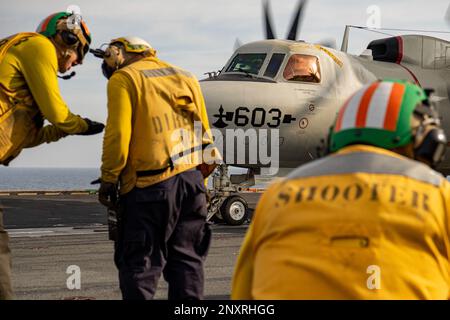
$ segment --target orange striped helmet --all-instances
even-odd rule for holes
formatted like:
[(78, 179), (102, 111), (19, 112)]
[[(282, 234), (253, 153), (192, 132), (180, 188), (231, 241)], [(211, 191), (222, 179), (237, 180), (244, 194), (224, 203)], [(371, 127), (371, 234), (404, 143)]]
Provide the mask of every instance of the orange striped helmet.
[(423, 89), (409, 82), (400, 80), (384, 80), (369, 84), (360, 89), (349, 98), (340, 110), (330, 134), (330, 151), (334, 152), (348, 145), (360, 143), (372, 145), (387, 149), (392, 149), (406, 145), (413, 140), (411, 124), (411, 118), (416, 107), (427, 100), (427, 95)]
[[(91, 34), (83, 19), (78, 15), (79, 20), (74, 13), (64, 12), (57, 12), (46, 17), (38, 26), (36, 32), (50, 38), (54, 37), (58, 32), (61, 33), (63, 44), (71, 47), (75, 46), (77, 48), (78, 56), (78, 62), (82, 63), (84, 57), (88, 51), (91, 41)], [(67, 19), (71, 17), (76, 18), (72, 21), (77, 23), (71, 28)], [(64, 20), (64, 24), (59, 24), (59, 20)]]

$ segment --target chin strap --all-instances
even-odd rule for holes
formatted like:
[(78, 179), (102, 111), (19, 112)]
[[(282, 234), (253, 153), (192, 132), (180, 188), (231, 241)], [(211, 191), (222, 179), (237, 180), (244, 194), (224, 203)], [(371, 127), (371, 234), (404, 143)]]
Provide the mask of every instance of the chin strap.
[(64, 80), (68, 80), (75, 76), (76, 74), (75, 70), (74, 72), (73, 70), (69, 75), (59, 76), (59, 75), (56, 77), (60, 78)]

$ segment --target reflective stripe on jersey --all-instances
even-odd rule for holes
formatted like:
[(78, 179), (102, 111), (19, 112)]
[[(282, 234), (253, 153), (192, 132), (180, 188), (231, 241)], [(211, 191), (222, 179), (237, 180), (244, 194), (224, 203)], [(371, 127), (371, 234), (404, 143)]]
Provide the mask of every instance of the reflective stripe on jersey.
[(153, 77), (160, 77), (173, 75), (177, 74), (181, 74), (187, 77), (192, 78), (193, 76), (191, 73), (180, 69), (171, 67), (166, 67), (168, 68), (150, 69), (146, 70), (142, 70), (141, 72), (144, 76), (148, 78)]
[(439, 186), (442, 182), (443, 176), (421, 163), (405, 158), (399, 158), (386, 155), (369, 152), (355, 152), (353, 153), (332, 155), (305, 165), (292, 172), (286, 179), (293, 179), (320, 176), (357, 173), (363, 173), (384, 174), (405, 176), (406, 177), (436, 186)]

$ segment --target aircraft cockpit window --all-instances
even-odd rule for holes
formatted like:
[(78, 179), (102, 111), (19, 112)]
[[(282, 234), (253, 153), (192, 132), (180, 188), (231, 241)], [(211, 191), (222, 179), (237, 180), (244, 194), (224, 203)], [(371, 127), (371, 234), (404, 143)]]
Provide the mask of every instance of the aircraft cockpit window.
[(285, 54), (279, 53), (274, 53), (272, 56), (265, 72), (264, 75), (266, 77), (274, 78), (278, 72), (283, 61), (285, 56)]
[(321, 81), (320, 67), (318, 58), (314, 56), (301, 54), (295, 54), (290, 57), (283, 74), (284, 78), (289, 81), (297, 81), (317, 83)]
[(257, 75), (266, 57), (266, 54), (238, 54), (232, 61), (228, 68), (227, 68), (225, 72), (241, 72), (253, 74)]

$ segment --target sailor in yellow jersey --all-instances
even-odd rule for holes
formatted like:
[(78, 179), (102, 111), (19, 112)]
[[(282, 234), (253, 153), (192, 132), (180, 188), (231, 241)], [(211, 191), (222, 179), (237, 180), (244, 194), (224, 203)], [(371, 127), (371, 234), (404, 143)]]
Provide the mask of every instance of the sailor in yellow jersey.
[(254, 218), (244, 240), (234, 273), (231, 299), (450, 299), (450, 183), (432, 168), (442, 160), (447, 142), (436, 113), (423, 89), (407, 82), (386, 80), (367, 85), (355, 93), (341, 109), (329, 137), (330, 155), (300, 167), (280, 182), (273, 185), (265, 192), (257, 206)]
[(204, 276), (203, 267), (210, 241), (211, 232), (207, 223), (206, 190), (203, 179), (208, 176), (220, 160), (220, 156), (212, 141), (205, 105), (198, 81), (192, 74), (158, 59), (153, 48), (145, 40), (135, 37), (121, 37), (111, 41), (106, 50), (92, 50), (95, 55), (104, 59), (102, 67), (104, 75), (108, 78), (108, 117), (104, 136), (99, 201), (109, 207), (114, 207), (117, 189), (119, 189), (122, 216), (115, 245), (115, 262), (119, 272), (120, 287), (124, 299), (153, 299), (159, 278), (162, 273), (169, 286), (168, 299), (203, 299)]
[[(71, 134), (89, 135), (99, 133), (103, 130), (104, 125), (71, 113), (60, 94), (57, 79), (57, 71), (63, 73), (80, 64), (88, 50), (92, 38), (83, 20), (72, 20), (73, 15), (64, 11), (51, 15), (42, 21), (38, 28), (36, 33), (30, 32), (19, 33), (4, 39), (0, 40), (0, 165), (8, 165), (25, 148), (33, 147), (43, 143), (49, 143)], [(0, 208), (0, 299), (9, 299), (13, 297), (10, 280), (10, 261), (7, 235), (3, 228), (2, 213)], [(44, 126), (44, 120), (49, 121), (49, 125)]]

